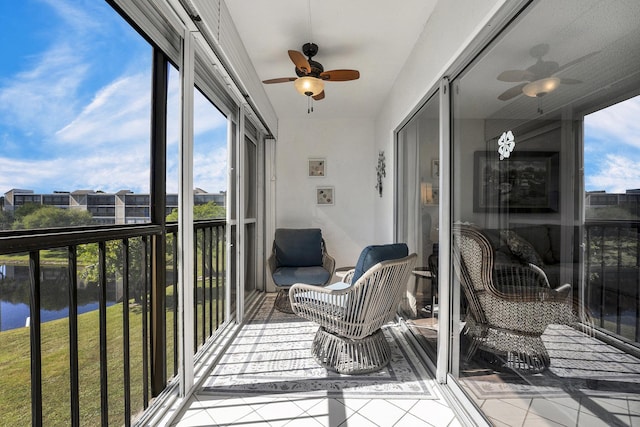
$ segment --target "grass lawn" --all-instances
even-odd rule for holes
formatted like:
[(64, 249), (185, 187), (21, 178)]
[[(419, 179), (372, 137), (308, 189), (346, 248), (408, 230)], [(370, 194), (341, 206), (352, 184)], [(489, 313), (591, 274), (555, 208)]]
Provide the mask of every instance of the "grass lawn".
[[(30, 393), (30, 359), (29, 328), (22, 328), (0, 333), (0, 422), (2, 426), (22, 426), (31, 424)], [(42, 369), (43, 417), (45, 425), (64, 426), (70, 425), (70, 390), (68, 321), (66, 318), (42, 324)], [(82, 425), (100, 425), (100, 369), (99, 324), (98, 311), (78, 315), (79, 335), (80, 420)], [(107, 308), (107, 363), (108, 369), (109, 425), (120, 425), (124, 424), (124, 361), (122, 319), (122, 303)], [(143, 409), (142, 327), (142, 309), (133, 303), (130, 307), (130, 356), (132, 413), (136, 414)], [(173, 312), (167, 312), (167, 323), (173, 322)], [(168, 330), (167, 343), (173, 343), (172, 331)], [(168, 365), (173, 366), (173, 360), (168, 360)], [(172, 352), (167, 355), (172, 358)]]
[[(55, 265), (66, 265), (68, 262), (68, 253), (66, 248), (58, 248), (60, 249), (40, 250), (40, 260), (42, 264)], [(17, 265), (29, 265), (29, 255), (26, 253), (18, 253), (16, 254), (5, 254), (0, 257), (0, 264)]]

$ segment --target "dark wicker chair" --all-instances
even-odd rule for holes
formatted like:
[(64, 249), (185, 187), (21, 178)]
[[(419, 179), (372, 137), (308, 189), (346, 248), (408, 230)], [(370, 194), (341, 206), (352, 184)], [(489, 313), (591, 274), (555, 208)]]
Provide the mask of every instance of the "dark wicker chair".
[[(494, 268), (494, 252), (489, 240), (480, 230), (472, 226), (456, 225), (454, 229), (454, 269), (466, 297), (467, 311), (463, 333), (469, 338), (468, 361), (480, 350), (494, 362), (522, 373), (533, 373), (542, 371), (549, 367), (550, 359), (541, 337), (549, 324), (574, 324), (578, 321), (572, 309), (571, 286), (567, 284), (552, 290), (542, 269), (532, 265), (511, 265)], [(498, 286), (495, 278), (500, 278)]]

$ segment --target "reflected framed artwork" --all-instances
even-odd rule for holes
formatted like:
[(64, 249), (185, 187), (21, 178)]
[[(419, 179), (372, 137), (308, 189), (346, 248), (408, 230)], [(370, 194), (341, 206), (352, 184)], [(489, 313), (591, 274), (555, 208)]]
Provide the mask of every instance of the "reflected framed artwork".
[(502, 212), (527, 213), (558, 212), (559, 208), (559, 152), (553, 152), (515, 151), (507, 158), (500, 160), (497, 151), (476, 151), (474, 159), (474, 212)]

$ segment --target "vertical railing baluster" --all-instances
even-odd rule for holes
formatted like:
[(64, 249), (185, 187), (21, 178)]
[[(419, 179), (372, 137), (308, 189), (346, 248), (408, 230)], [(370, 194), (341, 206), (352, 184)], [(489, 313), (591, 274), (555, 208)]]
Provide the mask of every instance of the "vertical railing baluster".
[(622, 303), (622, 295), (621, 291), (622, 273), (621, 267), (622, 265), (622, 250), (621, 246), (622, 240), (621, 232), (622, 228), (620, 226), (616, 226), (617, 250), (617, 263), (616, 274), (617, 278), (616, 295), (616, 333), (619, 334), (621, 333)]
[(30, 267), (30, 322), (29, 326), (30, 330), (31, 374), (31, 404), (32, 426), (42, 426), (42, 377), (41, 354), (41, 335), (40, 308), (41, 304), (40, 293), (40, 260), (39, 251), (32, 251), (29, 253)]
[(209, 337), (213, 336), (214, 331), (213, 322), (213, 305), (214, 301), (213, 282), (213, 234), (214, 230), (213, 226), (208, 226), (209, 234), (209, 238), (207, 241), (209, 249), (209, 273), (208, 277), (209, 287), (209, 316), (208, 320), (209, 326)]
[(605, 273), (606, 275), (605, 266), (605, 256), (604, 258), (605, 250), (605, 229), (603, 225), (600, 229), (600, 283), (601, 281), (600, 311), (599, 315), (600, 319), (600, 327), (605, 327), (605, 310), (606, 294)]
[(206, 273), (206, 262), (207, 258), (206, 249), (206, 228), (202, 228), (201, 251), (202, 262), (201, 263), (202, 283), (201, 281), (202, 289), (201, 295), (202, 299), (202, 318), (201, 322), (202, 332), (202, 345), (206, 342), (207, 337), (206, 336), (206, 279), (205, 281)]
[(636, 323), (635, 328), (635, 341), (636, 343), (640, 342), (640, 229), (637, 223), (633, 225), (635, 229), (636, 257), (636, 275), (635, 300), (636, 304), (635, 311), (635, 319)]
[(131, 409), (130, 364), (130, 340), (129, 297), (129, 239), (124, 238), (122, 242), (123, 276), (123, 295), (122, 299), (123, 321), (123, 357), (124, 403), (124, 422), (125, 426), (131, 426)]
[[(226, 281), (226, 262), (223, 261), (224, 270), (224, 274), (222, 276), (222, 294), (221, 298), (222, 302), (221, 309), (221, 323), (225, 322), (226, 289), (227, 284)], [(226, 235), (225, 230), (220, 227), (218, 229), (219, 232), (222, 231), (222, 235), (221, 239), (222, 243), (222, 259), (225, 260), (226, 258), (226, 242), (225, 237)]]
[(69, 286), (68, 290), (69, 310), (69, 352), (70, 356), (69, 360), (70, 378), (70, 396), (71, 426), (76, 427), (80, 425), (79, 406), (79, 363), (78, 330), (77, 270), (77, 246), (68, 246), (68, 274), (69, 278), (68, 282)]
[(215, 240), (216, 248), (216, 275), (215, 273), (216, 281), (215, 305), (216, 319), (216, 330), (220, 324), (220, 257), (220, 230), (218, 226), (215, 226), (216, 234)]
[(179, 318), (178, 309), (178, 256), (177, 258), (178, 250), (178, 240), (177, 232), (174, 231), (172, 240), (173, 256), (172, 262), (173, 274), (173, 325), (173, 376), (177, 375), (178, 369), (178, 316)]
[(584, 297), (587, 301), (579, 301), (585, 304), (585, 307), (590, 308), (592, 303), (592, 299), (593, 289), (591, 278), (591, 238), (592, 228), (585, 224), (584, 229), (584, 242), (585, 246), (584, 255), (584, 261), (585, 265), (584, 272), (584, 281), (586, 289), (584, 293)]
[(143, 406), (146, 410), (148, 406), (149, 400), (149, 348), (148, 313), (148, 294), (149, 290), (148, 281), (148, 268), (149, 263), (147, 246), (148, 242), (147, 236), (142, 236), (142, 259), (144, 260), (143, 269), (143, 274), (142, 317), (142, 340), (143, 382)]
[(194, 272), (193, 270), (194, 279), (193, 300), (193, 326), (194, 324), (193, 337), (194, 341), (193, 346), (193, 352), (196, 353), (198, 346), (198, 333), (197, 308), (198, 304), (197, 297), (198, 280), (197, 267), (198, 266), (197, 259), (198, 254), (197, 251), (197, 244), (198, 230), (194, 230), (193, 252), (195, 259), (193, 264)]
[(100, 384), (101, 406), (101, 426), (108, 426), (108, 394), (107, 347), (107, 341), (106, 298), (106, 243), (103, 241), (98, 243), (99, 269), (99, 331), (100, 353)]

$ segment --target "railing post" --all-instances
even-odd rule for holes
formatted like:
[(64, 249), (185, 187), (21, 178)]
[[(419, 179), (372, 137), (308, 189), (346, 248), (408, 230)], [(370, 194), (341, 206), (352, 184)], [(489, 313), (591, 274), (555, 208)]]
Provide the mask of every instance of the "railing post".
[(162, 234), (153, 236), (151, 240), (151, 350), (151, 387), (152, 395), (157, 396), (166, 386), (166, 376), (166, 295), (166, 214), (165, 210), (166, 202), (166, 116), (168, 73), (168, 64), (166, 56), (160, 49), (154, 47), (153, 60), (152, 92), (151, 133), (151, 210), (151, 222), (162, 226)]
[(32, 426), (37, 427), (42, 426), (42, 379), (41, 356), (41, 333), (40, 310), (41, 303), (40, 296), (40, 262), (39, 251), (31, 251), (30, 256), (30, 324), (29, 323), (30, 333), (31, 367), (31, 402)]
[(130, 353), (130, 327), (129, 304), (130, 295), (129, 292), (130, 283), (129, 278), (130, 273), (129, 266), (130, 259), (129, 244), (129, 239), (123, 239), (122, 243), (123, 277), (122, 319), (123, 325), (123, 371), (124, 393), (124, 426), (131, 426), (131, 408)]
[(107, 357), (108, 352), (107, 343), (107, 321), (106, 304), (107, 300), (106, 289), (107, 282), (106, 263), (106, 243), (102, 241), (98, 243), (99, 285), (99, 336), (100, 358), (100, 385), (101, 407), (101, 426), (108, 426), (108, 380)]
[(69, 360), (70, 364), (70, 395), (71, 417), (71, 425), (75, 427), (80, 426), (79, 389), (79, 369), (78, 330), (77, 287), (78, 283), (77, 276), (77, 247), (71, 244), (68, 248), (69, 300), (69, 348), (70, 356)]

